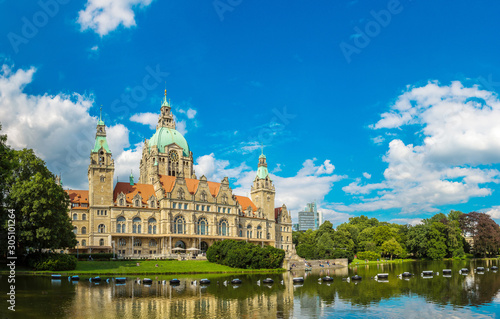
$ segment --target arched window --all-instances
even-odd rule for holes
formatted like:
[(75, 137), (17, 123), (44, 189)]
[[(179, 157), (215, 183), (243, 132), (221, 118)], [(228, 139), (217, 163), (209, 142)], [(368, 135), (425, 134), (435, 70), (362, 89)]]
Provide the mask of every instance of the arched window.
[(124, 200), (122, 197), (119, 201), (119, 206), (126, 206), (124, 204)]
[(86, 246), (86, 240), (84, 240), (86, 239), (82, 240), (82, 246)]
[(228, 236), (229, 231), (228, 224), (227, 220), (223, 219), (219, 222), (219, 235), (224, 236)]
[(73, 214), (73, 220), (77, 220), (77, 214), (75, 214), (77, 213)]
[(241, 224), (238, 226), (239, 232), (239, 237), (243, 237), (243, 228)]
[(156, 200), (152, 199), (150, 201), (150, 206), (151, 208), (155, 208), (155, 201)]
[(86, 220), (86, 214), (82, 214), (82, 220)]
[(100, 224), (99, 226), (98, 224), (98, 233), (105, 233), (105, 226), (104, 224)]
[(132, 222), (133, 222), (132, 231), (134, 233), (141, 233), (141, 219), (139, 217), (135, 217)]
[(185, 232), (185, 221), (184, 217), (183, 217), (179, 215), (179, 216), (176, 217), (174, 221), (174, 233), (177, 234), (184, 234)]
[(208, 233), (208, 223), (206, 219), (207, 218), (202, 217), (198, 219), (197, 228), (197, 233), (200, 235), (207, 235)]
[(86, 228), (84, 225), (81, 229), (81, 234), (86, 234)]
[(77, 232), (77, 227), (75, 226), (74, 225), (73, 231), (75, 235), (79, 232)]
[(118, 233), (125, 233), (125, 225), (126, 219), (122, 216), (121, 216), (117, 218), (116, 231)]
[(138, 238), (136, 238), (135, 240), (134, 238), (134, 242), (133, 246), (137, 247), (141, 247), (142, 245), (142, 240)]
[(122, 238), (120, 238), (118, 242), (119, 246), (126, 246), (126, 239)]
[(100, 246), (104, 246), (104, 239), (100, 239), (99, 244)]
[(148, 233), (151, 234), (156, 234), (156, 219), (154, 218), (150, 218), (148, 221)]
[(263, 239), (262, 238), (262, 227), (259, 225), (257, 228), (257, 238)]
[(156, 240), (152, 239), (149, 241), (149, 247), (156, 247), (157, 245), (157, 244)]
[(137, 207), (141, 206), (138, 204), (141, 202), (139, 200), (135, 200), (135, 206)]
[(252, 236), (252, 229), (251, 225), (248, 225), (247, 228), (247, 238), (251, 238)]

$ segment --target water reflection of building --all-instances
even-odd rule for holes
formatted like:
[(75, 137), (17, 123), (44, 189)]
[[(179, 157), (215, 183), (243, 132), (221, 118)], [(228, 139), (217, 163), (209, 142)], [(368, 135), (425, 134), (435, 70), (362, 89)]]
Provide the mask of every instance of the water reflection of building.
[(130, 281), (121, 286), (113, 284), (102, 283), (98, 285), (83, 281), (75, 285), (75, 296), (72, 307), (68, 307), (73, 312), (67, 317), (76, 318), (238, 318), (242, 317), (251, 318), (293, 318), (293, 286), (287, 282), (284, 286), (276, 282), (271, 288), (246, 281), (238, 288), (234, 288), (230, 285), (223, 286), (221, 280), (218, 285), (214, 282), (205, 288), (198, 285), (192, 285), (190, 281), (181, 280), (181, 285), (175, 286), (153, 283), (150, 287)]

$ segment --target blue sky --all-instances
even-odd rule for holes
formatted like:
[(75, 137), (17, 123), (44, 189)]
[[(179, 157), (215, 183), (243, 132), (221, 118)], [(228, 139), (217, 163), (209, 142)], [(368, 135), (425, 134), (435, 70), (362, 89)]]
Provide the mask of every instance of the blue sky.
[(85, 190), (89, 154), (101, 105), (118, 178), (125, 181), (131, 169), (137, 177), (142, 142), (152, 136), (165, 86), (177, 117), (178, 130), (184, 134), (196, 159), (196, 173), (218, 182), (228, 175), (236, 194), (247, 195), (256, 170), (257, 159), (262, 144), (277, 188), (276, 206), (286, 203), (296, 221), (298, 211), (313, 199), (334, 225), (361, 214), (387, 221), (413, 224), (436, 213), (456, 209), (465, 212), (484, 211), (500, 222), (500, 105), (499, 18), (500, 5), (494, 1), (318, 1), (313, 4), (303, 1), (255, 1), (237, 0), (191, 1), (111, 0), (104, 7), (97, 1), (43, 0), (37, 3), (29, 1), (0, 1), (0, 122), (13, 148), (32, 147), (54, 173), (62, 173), (65, 187)]

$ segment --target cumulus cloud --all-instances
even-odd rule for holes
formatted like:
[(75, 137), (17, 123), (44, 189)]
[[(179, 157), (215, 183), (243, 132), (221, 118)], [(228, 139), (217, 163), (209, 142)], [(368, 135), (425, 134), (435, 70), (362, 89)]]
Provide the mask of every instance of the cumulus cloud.
[(198, 178), (204, 175), (210, 181), (220, 182), (224, 177), (228, 177), (232, 179), (239, 179), (244, 171), (248, 171), (250, 168), (244, 163), (242, 163), (238, 166), (233, 168), (229, 168), (230, 164), (229, 161), (225, 160), (216, 159), (214, 153), (198, 157), (194, 166), (195, 172)]
[(197, 113), (198, 112), (194, 109), (190, 108), (188, 110), (180, 109), (178, 111), (179, 113), (184, 114), (186, 115), (188, 119), (194, 119)]
[(381, 183), (361, 184), (358, 180), (343, 188), (346, 193), (357, 195), (358, 202), (343, 209), (367, 211), (382, 209), (399, 208), (404, 212), (437, 212), (437, 206), (441, 205), (467, 202), (470, 198), (488, 196), (493, 193), (487, 184), (500, 183), (500, 172), (490, 165), (500, 163), (500, 102), (494, 93), (478, 89), (477, 86), (465, 87), (459, 82), (454, 82), (447, 86), (442, 86), (436, 82), (432, 82), (423, 87), (408, 87), (407, 91), (400, 95), (389, 112), (383, 113), (380, 120), (370, 127), (376, 130), (385, 129), (401, 129), (409, 125), (420, 127), (424, 138), (420, 145), (406, 143), (400, 139), (394, 139), (390, 141), (388, 150), (383, 159), (389, 165), (384, 172), (384, 179)]
[(500, 206), (495, 206), (485, 211), (484, 212), (489, 215), (490, 215), (492, 219), (500, 220)]
[(121, 25), (126, 28), (129, 28), (136, 25), (134, 9), (148, 7), (152, 2), (152, 0), (110, 0), (106, 1), (98, 0), (88, 0), (85, 6), (85, 9), (80, 11), (77, 22), (81, 25), (81, 29), (84, 30), (91, 29), (102, 37), (115, 30)]
[(393, 219), (389, 220), (390, 223), (394, 223), (404, 225), (409, 224), (413, 226), (417, 225), (418, 224), (422, 224), (422, 219), (418, 218), (396, 218), (398, 219)]
[(363, 173), (363, 177), (365, 177), (367, 179), (371, 179), (371, 174), (370, 174), (366, 172)]
[(149, 125), (150, 129), (155, 129), (158, 122), (159, 114), (148, 112), (146, 113), (141, 113), (135, 114), (130, 117), (130, 121), (131, 121), (146, 125)]
[[(0, 123), (2, 123), (2, 133), (8, 134), (8, 144), (16, 149), (31, 148), (46, 162), (49, 169), (56, 174), (62, 174), (62, 180), (65, 186), (77, 189), (88, 189), (87, 172), (90, 151), (94, 144), (97, 118), (88, 114), (94, 102), (92, 96), (87, 96), (76, 93), (71, 94), (43, 95), (31, 95), (24, 93), (25, 86), (32, 82), (36, 68), (13, 70), (11, 66), (3, 65), (0, 71)], [(108, 143), (116, 163), (121, 157), (124, 149), (129, 147), (129, 131), (121, 123), (107, 128), (107, 135)], [(134, 167), (138, 167), (138, 161)]]

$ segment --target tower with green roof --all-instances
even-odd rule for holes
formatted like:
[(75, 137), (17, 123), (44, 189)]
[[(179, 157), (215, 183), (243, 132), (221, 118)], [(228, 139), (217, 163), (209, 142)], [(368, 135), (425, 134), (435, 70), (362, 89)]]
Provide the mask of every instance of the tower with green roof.
[[(112, 206), (113, 197), (114, 161), (107, 142), (106, 133), (106, 127), (101, 114), (97, 123), (94, 145), (90, 153), (90, 163), (88, 169), (89, 193), (89, 206), (100, 211), (100, 208)], [(90, 216), (96, 215), (91, 213)]]
[[(251, 197), (252, 201), (256, 204), (256, 206), (262, 209), (266, 217), (271, 220), (275, 220), (274, 210), (275, 188), (269, 174), (267, 165), (266, 156), (262, 153), (259, 157), (259, 162), (258, 164), (257, 173), (251, 188)], [(274, 237), (274, 233), (270, 235)]]
[(193, 155), (186, 140), (182, 134), (176, 130), (176, 125), (170, 102), (168, 102), (165, 89), (165, 95), (161, 105), (156, 131), (150, 139), (145, 141), (140, 166), (140, 175), (139, 182), (142, 183), (154, 184), (158, 175), (178, 176), (182, 176), (195, 179), (193, 163)]

